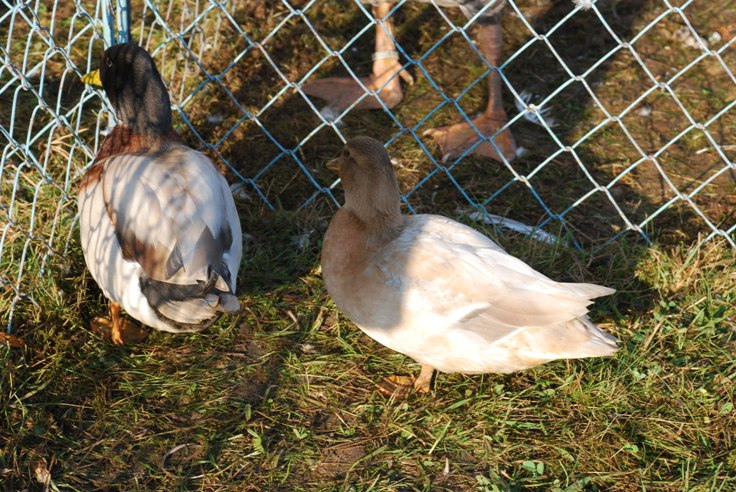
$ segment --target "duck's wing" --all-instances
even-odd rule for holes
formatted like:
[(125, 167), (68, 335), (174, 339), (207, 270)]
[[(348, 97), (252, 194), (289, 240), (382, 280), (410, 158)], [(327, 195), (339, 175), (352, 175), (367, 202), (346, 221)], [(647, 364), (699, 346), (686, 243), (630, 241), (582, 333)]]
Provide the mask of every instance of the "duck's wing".
[[(151, 304), (168, 318), (192, 320), (211, 317), (213, 304), (225, 311), (236, 309), (237, 301), (234, 297), (237, 270), (242, 252), (242, 236), (239, 220), (229, 188), (224, 178), (203, 154), (183, 146), (151, 154), (124, 154), (109, 158), (105, 165), (102, 180), (105, 207), (112, 222), (125, 259), (139, 263), (147, 277), (141, 279), (142, 290)], [(187, 302), (197, 298), (200, 302)]]
[(497, 341), (523, 328), (559, 325), (585, 315), (592, 298), (613, 293), (613, 289), (590, 284), (572, 284), (555, 282), (504, 251), (489, 239), (471, 228), (444, 217), (428, 215), (408, 217), (407, 225), (399, 238), (390, 243), (376, 258), (375, 263), (383, 278), (384, 283), (396, 285), (405, 311), (404, 316), (426, 319), (427, 312), (453, 326), (474, 332), (490, 342)]

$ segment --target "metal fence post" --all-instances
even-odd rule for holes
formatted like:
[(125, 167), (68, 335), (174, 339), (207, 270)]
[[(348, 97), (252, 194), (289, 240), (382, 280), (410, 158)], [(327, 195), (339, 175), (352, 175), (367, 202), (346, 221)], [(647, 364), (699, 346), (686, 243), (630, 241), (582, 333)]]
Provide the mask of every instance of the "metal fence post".
[(131, 40), (130, 17), (130, 0), (116, 0), (117, 37), (116, 38), (118, 43), (126, 43)]

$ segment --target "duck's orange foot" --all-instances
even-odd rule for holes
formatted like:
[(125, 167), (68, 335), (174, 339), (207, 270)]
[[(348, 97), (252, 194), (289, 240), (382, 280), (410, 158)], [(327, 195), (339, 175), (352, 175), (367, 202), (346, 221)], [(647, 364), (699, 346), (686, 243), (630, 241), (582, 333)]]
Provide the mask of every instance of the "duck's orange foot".
[[(366, 91), (352, 78), (344, 78), (330, 77), (305, 84), (302, 88), (306, 94), (325, 100), (328, 104), (328, 108), (340, 113), (363, 97), (355, 107), (359, 109), (382, 109), (383, 105), (375, 96), (370, 94), (365, 97)], [(403, 79), (408, 83), (414, 83), (411, 76), (396, 59), (380, 60), (387, 64), (379, 74), (359, 79), (369, 91), (374, 91), (386, 107), (390, 109), (396, 106), (403, 99), (403, 93), (400, 86), (399, 78)]]
[(126, 319), (121, 319), (120, 325), (116, 330), (111, 319), (99, 317), (90, 321), (90, 327), (93, 332), (117, 345), (132, 344), (136, 344), (142, 342), (150, 333), (142, 327)]
[(434, 370), (431, 366), (422, 365), (422, 369), (416, 380), (406, 376), (395, 375), (384, 378), (382, 382), (377, 384), (378, 389), (382, 394), (396, 398), (404, 398), (413, 390), (418, 393), (424, 394), (429, 393)]
[(406, 398), (413, 388), (413, 379), (407, 376), (393, 375), (385, 378), (379, 383), (377, 383), (377, 388), (379, 392), (387, 396), (393, 397), (397, 399)]
[[(454, 125), (428, 130), (423, 134), (432, 138), (439, 146), (443, 162), (459, 157), (481, 139), (475, 129), (468, 122), (463, 122)], [(473, 120), (473, 124), (483, 136), (491, 137), (508, 122), (505, 113), (487, 114), (485, 113)], [(517, 148), (513, 136), (508, 128), (492, 138), (501, 154), (509, 161), (513, 160), (516, 155)], [(488, 141), (484, 141), (473, 149), (472, 154), (487, 157), (502, 162), (503, 160), (492, 143)]]

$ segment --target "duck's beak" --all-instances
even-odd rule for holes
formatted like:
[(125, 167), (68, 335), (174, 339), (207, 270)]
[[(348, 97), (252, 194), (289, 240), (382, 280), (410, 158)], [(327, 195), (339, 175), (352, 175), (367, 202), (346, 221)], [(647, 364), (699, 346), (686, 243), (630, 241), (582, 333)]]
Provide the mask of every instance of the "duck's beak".
[(90, 72), (84, 75), (81, 79), (83, 83), (97, 87), (102, 89), (102, 85), (99, 68), (95, 70)]
[(325, 167), (330, 170), (336, 172), (338, 172), (340, 168), (340, 164), (341, 158), (339, 157), (328, 161), (325, 165)]

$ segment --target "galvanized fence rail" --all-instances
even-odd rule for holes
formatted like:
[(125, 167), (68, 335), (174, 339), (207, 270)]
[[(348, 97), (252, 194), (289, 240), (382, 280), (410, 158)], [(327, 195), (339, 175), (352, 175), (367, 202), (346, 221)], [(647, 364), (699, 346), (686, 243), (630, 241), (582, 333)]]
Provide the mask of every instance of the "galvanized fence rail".
[[(393, 127), (385, 141), (388, 148), (407, 137), (431, 165), (403, 196), (408, 209), (414, 211), (414, 198), (428, 191), (430, 181), (442, 175), (456, 188), (464, 213), (475, 210), (475, 217), (488, 219), (499, 197), (514, 186), (522, 185), (542, 210), (532, 224), (535, 237), (548, 238), (543, 229), (559, 231), (581, 250), (599, 248), (630, 233), (648, 240), (658, 216), (679, 206), (698, 219), (701, 244), (718, 237), (736, 248), (736, 221), (715, 220), (699, 199), (715, 181), (734, 176), (733, 145), (725, 142), (718, 129), (735, 104), (736, 77), (727, 56), (734, 49), (735, 37), (698, 32), (690, 18), (696, 2), (662, 0), (654, 17), (644, 26), (623, 35), (611, 27), (610, 19), (595, 1), (563, 1), (570, 12), (540, 31), (524, 12), (529, 2), (510, 0), (504, 15), (519, 17), (527, 39), (497, 67), (488, 66), (457, 94), (449, 94), (428, 68), (428, 60), (452, 38), (462, 37), (475, 57), (470, 63), (483, 64), (472, 31), (483, 11), (468, 20), (447, 12), (446, 1), (426, 1), (424, 6), (442, 26), (436, 41), (428, 50), (413, 52), (399, 35), (394, 38), (404, 66), (420, 77), (440, 102), (410, 123), (384, 104), (383, 110)], [(295, 208), (300, 210), (326, 200), (338, 203), (333, 191), (336, 182), (323, 182), (301, 151), (328, 133), (344, 142), (348, 137), (342, 122), (357, 111), (359, 100), (339, 114), (322, 114), (320, 100), (307, 97), (302, 86), (329, 68), (340, 68), (360, 81), (353, 58), (362, 38), (385, 25), (357, 0), (340, 4), (339, 10), (353, 9), (359, 26), (351, 28), (340, 47), (328, 40), (314, 13), (329, 0), (281, 0), (273, 29), (256, 29), (259, 13), (247, 23), (241, 18), (244, 4), (257, 13), (259, 3), (246, 0), (139, 0), (129, 5), (127, 0), (0, 0), (0, 289), (0, 319), (10, 330), (19, 304), (41, 307), (39, 296), (64, 296), (39, 280), (69, 266), (69, 257), (81, 262), (75, 248), (76, 220), (75, 188), (114, 118), (102, 92), (82, 85), (79, 77), (96, 66), (100, 51), (113, 43), (134, 39), (152, 53), (171, 92), (176, 121), (192, 143), (228, 169), (234, 193), (258, 198), (265, 207), (278, 207), (264, 177), (285, 162), (312, 187)], [(519, 110), (509, 116), (508, 128), (529, 120), (554, 143), (555, 151), (520, 168), (517, 160), (492, 164), (508, 172), (509, 179), (488, 188), (482, 196), (470, 192), (457, 171), (471, 158), (472, 147), (461, 156), (444, 163), (429, 140), (421, 135), (431, 120), (448, 109), (472, 123), (463, 100), (494, 70), (500, 71), (506, 95)], [(599, 23), (615, 43), (592, 65), (577, 73), (552, 39), (582, 14)], [(626, 104), (614, 111), (600, 100), (589, 76), (623, 55), (634, 59), (640, 68), (647, 87), (627, 96)], [(522, 87), (508, 76), (510, 65), (530, 51), (543, 49), (559, 62), (565, 78), (533, 105)], [(677, 133), (654, 147), (643, 145), (626, 120), (635, 112), (647, 111), (645, 102), (654, 94), (664, 94), (679, 109)], [(589, 104), (604, 116), (582, 136), (560, 135), (547, 110), (554, 108), (555, 98), (574, 84), (582, 84), (589, 96)], [(704, 61), (715, 67), (728, 86), (713, 113), (696, 115), (675, 86)], [(664, 76), (650, 69), (651, 63), (639, 54), (649, 32), (659, 28), (664, 21), (680, 25), (675, 36), (695, 54)], [(693, 185), (683, 189), (661, 161), (675, 145), (697, 133), (713, 160), (707, 173), (692, 177)], [(590, 170), (597, 164), (579, 151), (604, 128), (617, 127), (627, 138), (633, 153), (605, 179)], [(596, 195), (616, 210), (621, 226), (594, 244), (578, 240), (571, 214)], [(635, 181), (644, 165), (654, 169), (667, 198), (643, 216), (631, 213), (613, 190), (625, 179)], [(555, 206), (535, 184), (536, 175), (554, 166), (562, 155), (572, 159), (585, 178), (586, 186), (562, 187), (570, 198), (563, 206)], [(309, 53), (312, 65), (295, 76), (271, 48), (281, 31), (296, 23), (306, 27), (301, 32), (317, 50)], [(231, 83), (232, 73), (255, 58), (270, 72), (272, 91), (256, 107), (241, 98)], [(316, 116), (315, 125), (295, 143), (282, 137), (272, 113), (287, 98), (295, 98)], [(273, 149), (264, 156), (250, 156), (247, 169), (235, 161), (227, 146), (244, 125), (250, 125)], [(211, 139), (203, 125), (191, 117), (199, 102), (212, 93), (218, 94), (218, 106), (230, 108), (226, 117), (216, 113), (207, 117), (226, 128)], [(391, 8), (391, 20), (412, 1), (400, 0)], [(492, 217), (498, 225), (515, 227), (515, 222)], [(493, 8), (498, 0), (488, 0), (485, 10)], [(219, 59), (225, 46), (230, 58)]]

